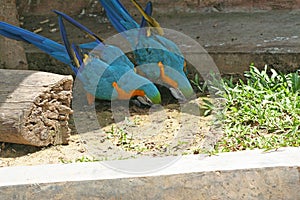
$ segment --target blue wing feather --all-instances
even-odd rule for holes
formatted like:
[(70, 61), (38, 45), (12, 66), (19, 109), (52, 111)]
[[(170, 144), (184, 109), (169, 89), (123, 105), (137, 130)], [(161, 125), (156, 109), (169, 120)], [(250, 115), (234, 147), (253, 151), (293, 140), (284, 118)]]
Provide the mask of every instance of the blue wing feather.
[(99, 47), (99, 43), (97, 42), (88, 42), (90, 43), (79, 44), (79, 47), (82, 49), (88, 50), (92, 50), (97, 47)]

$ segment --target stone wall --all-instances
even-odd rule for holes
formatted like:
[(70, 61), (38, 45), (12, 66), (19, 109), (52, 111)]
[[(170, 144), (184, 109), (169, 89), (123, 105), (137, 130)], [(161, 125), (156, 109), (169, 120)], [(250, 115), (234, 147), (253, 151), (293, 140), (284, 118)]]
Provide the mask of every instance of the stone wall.
[[(156, 13), (192, 12), (211, 11), (209, 10), (218, 11), (244, 11), (265, 10), (296, 9), (300, 9), (300, 0), (152, 0)], [(93, 12), (98, 13), (101, 11), (101, 7), (97, 0), (67, 0), (63, 1), (41, 0), (29, 0), (27, 1), (17, 0), (18, 8), (20, 15), (47, 15), (52, 14), (51, 11), (53, 9), (57, 9), (71, 15), (74, 14), (79, 14), (84, 8), (90, 12), (93, 13)], [(126, 6), (128, 8), (134, 8), (130, 0), (121, 0)], [(138, 0), (143, 6), (149, 0)]]

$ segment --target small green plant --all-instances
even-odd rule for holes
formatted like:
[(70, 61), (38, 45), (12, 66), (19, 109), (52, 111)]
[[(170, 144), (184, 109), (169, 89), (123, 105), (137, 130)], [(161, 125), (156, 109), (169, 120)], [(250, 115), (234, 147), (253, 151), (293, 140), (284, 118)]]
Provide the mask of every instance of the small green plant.
[[(117, 126), (111, 126), (111, 129), (108, 131), (106, 131), (107, 135), (107, 138), (111, 140), (116, 146), (120, 146), (121, 147), (125, 150), (130, 151), (134, 151), (138, 153), (144, 152), (150, 149), (149, 147), (145, 146), (145, 144), (144, 143), (140, 144), (134, 141), (133, 136), (133, 134), (129, 134), (127, 130), (126, 129), (127, 126), (133, 126), (130, 122), (129, 124), (126, 122), (124, 127), (122, 128), (121, 128)], [(133, 122), (135, 123), (134, 126), (137, 126), (138, 123), (140, 123), (138, 120), (136, 124), (134, 120)]]
[(78, 158), (74, 161), (77, 162), (96, 162), (101, 160), (99, 160), (94, 158), (90, 158), (86, 156), (82, 156), (81, 158)]
[(300, 80), (298, 72), (287, 74), (281, 74), (272, 69), (268, 70), (266, 66), (264, 70), (259, 70), (252, 64), (249, 71), (245, 73), (246, 81), (239, 80), (235, 85), (231, 79), (227, 80), (223, 79), (217, 92), (218, 95), (225, 99), (225, 106), (223, 111), (224, 121), (223, 125), (224, 129), (224, 138), (217, 144), (216, 149), (221, 152), (242, 150), (258, 148), (269, 150), (287, 146), (300, 146), (300, 99), (299, 95), (300, 89)]
[[(94, 158), (90, 158), (86, 156), (83, 156), (80, 158), (75, 159), (75, 161), (69, 160), (65, 160), (65, 159), (61, 157), (59, 158), (60, 162), (64, 163), (65, 164), (77, 162), (96, 162), (101, 160), (99, 160)], [(102, 159), (101, 161), (105, 160), (106, 159)]]
[(208, 88), (207, 86), (207, 82), (204, 81), (202, 84), (200, 81), (200, 79), (198, 74), (196, 74), (194, 78), (194, 80), (190, 80), (193, 85), (195, 85), (201, 94), (205, 94), (206, 93)]
[(206, 99), (203, 99), (204, 105), (203, 104), (204, 111), (203, 115), (206, 116), (210, 115), (213, 111), (215, 109), (215, 105), (210, 101)]
[(65, 160), (64, 158), (60, 157), (58, 158), (60, 162), (65, 164), (72, 163), (72, 161), (70, 160)]
[(132, 141), (132, 134), (130, 138), (128, 138), (128, 134), (129, 135), (123, 128), (119, 128), (119, 127), (114, 128), (114, 126), (111, 126), (111, 130), (106, 132), (107, 134), (108, 139), (114, 139), (116, 143), (117, 146), (121, 146), (126, 149), (131, 149)]

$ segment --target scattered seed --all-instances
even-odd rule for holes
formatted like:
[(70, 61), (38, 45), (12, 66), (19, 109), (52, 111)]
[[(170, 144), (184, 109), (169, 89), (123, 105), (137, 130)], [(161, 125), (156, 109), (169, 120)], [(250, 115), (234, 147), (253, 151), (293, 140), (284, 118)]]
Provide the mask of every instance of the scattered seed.
[(57, 28), (53, 28), (48, 31), (51, 33), (53, 33), (58, 31), (58, 29)]
[(49, 23), (51, 24), (47, 25), (51, 28), (55, 26), (57, 24), (53, 23)]
[(2, 150), (5, 149), (5, 143), (3, 143), (2, 142), (1, 147)]
[(39, 33), (43, 31), (43, 28), (40, 27), (40, 28), (34, 30), (33, 32), (35, 33)]
[(42, 24), (45, 24), (51, 21), (49, 19), (45, 19), (47, 20), (44, 20), (38, 23)]
[(80, 14), (80, 15), (84, 15), (86, 13), (85, 10), (86, 9), (82, 9), (81, 13)]

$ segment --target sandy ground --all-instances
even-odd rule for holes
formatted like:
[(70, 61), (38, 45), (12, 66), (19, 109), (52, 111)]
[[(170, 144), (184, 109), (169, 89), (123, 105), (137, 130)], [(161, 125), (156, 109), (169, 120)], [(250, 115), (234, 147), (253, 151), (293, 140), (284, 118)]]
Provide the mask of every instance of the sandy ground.
[(121, 112), (124, 107), (123, 105), (114, 105), (114, 109), (112, 110), (109, 102), (97, 102), (95, 107), (87, 107), (77, 111), (77, 113), (70, 122), (73, 132), (68, 145), (62, 145), (46, 147), (41, 148), (15, 144), (1, 143), (0, 160), (0, 166), (32, 165), (41, 164), (76, 162), (133, 158), (147, 156), (162, 156), (204, 153), (212, 149), (217, 140), (221, 135), (221, 127), (215, 123), (215, 115), (203, 116), (204, 110), (202, 97), (185, 104), (177, 104), (173, 103), (162, 106), (155, 106), (148, 109), (131, 106), (129, 110), (130, 114), (126, 117)]

